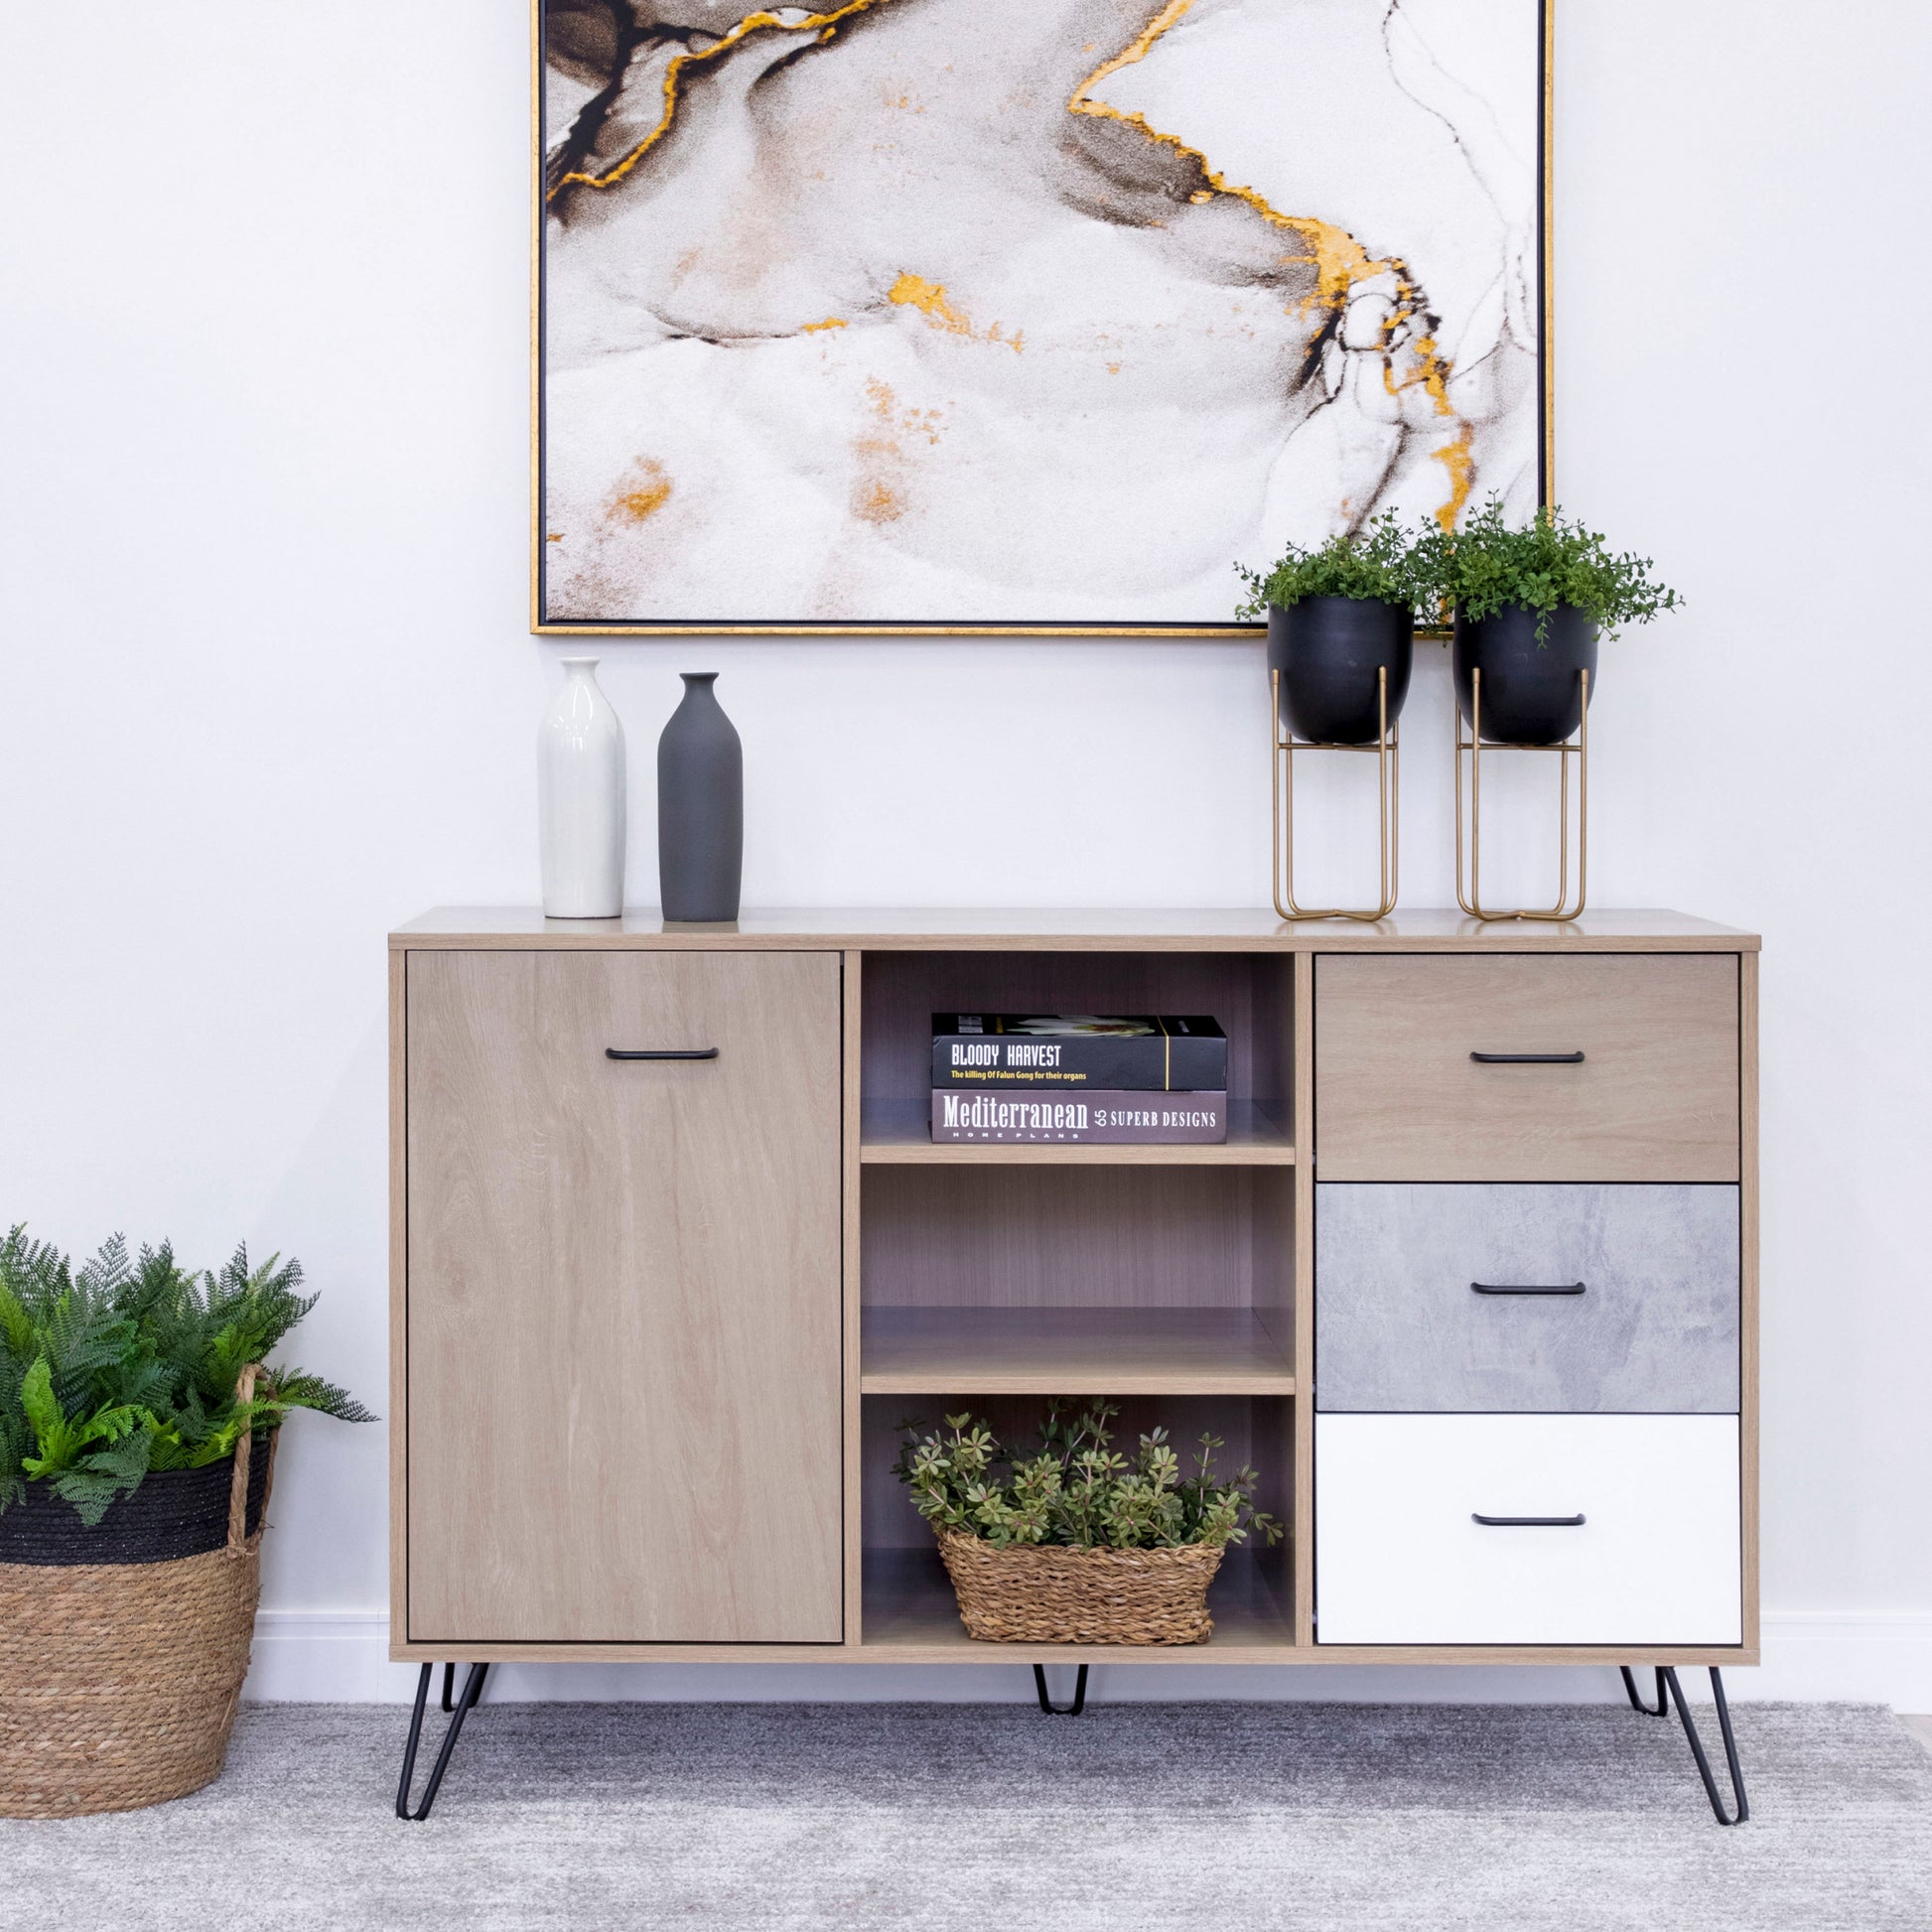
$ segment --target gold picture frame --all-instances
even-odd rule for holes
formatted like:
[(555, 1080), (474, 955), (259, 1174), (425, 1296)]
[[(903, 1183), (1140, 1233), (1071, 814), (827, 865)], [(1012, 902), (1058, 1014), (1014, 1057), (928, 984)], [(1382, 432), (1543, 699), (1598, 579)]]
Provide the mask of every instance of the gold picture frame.
[[(544, 518), (543, 513), (543, 406), (542, 379), (544, 172), (543, 133), (543, 0), (529, 0), (531, 102), (529, 628), (534, 635), (887, 637), (1132, 637), (1188, 641), (1264, 640), (1267, 626), (1261, 622), (1217, 624), (1051, 622), (1015, 623), (771, 621), (727, 623), (675, 620), (552, 621), (543, 617)], [(1538, 499), (1546, 505), (1555, 502), (1553, 199), (1555, 0), (1538, 0)]]

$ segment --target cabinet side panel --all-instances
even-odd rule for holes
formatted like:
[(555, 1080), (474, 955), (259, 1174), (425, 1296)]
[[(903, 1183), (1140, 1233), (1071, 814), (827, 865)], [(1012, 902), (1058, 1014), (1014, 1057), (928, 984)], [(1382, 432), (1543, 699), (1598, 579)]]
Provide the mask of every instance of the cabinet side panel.
[(1758, 1282), (1759, 1278), (1758, 995), (1759, 954), (1749, 951), (1739, 955), (1740, 1070), (1739, 1114), (1740, 1124), (1740, 1469), (1742, 1532), (1743, 1643), (1755, 1650), (1759, 1642), (1759, 1410)]
[(408, 1411), (407, 1344), (408, 1180), (407, 1160), (407, 951), (393, 948), (388, 954), (389, 1218), (389, 1625), (392, 1651), (407, 1638), (407, 1433)]
[[(414, 1641), (837, 1642), (841, 1639), (840, 971), (837, 954), (445, 953), (419, 955), (409, 977), (408, 1636)], [(713, 1060), (612, 1060), (605, 1050), (710, 1047)]]

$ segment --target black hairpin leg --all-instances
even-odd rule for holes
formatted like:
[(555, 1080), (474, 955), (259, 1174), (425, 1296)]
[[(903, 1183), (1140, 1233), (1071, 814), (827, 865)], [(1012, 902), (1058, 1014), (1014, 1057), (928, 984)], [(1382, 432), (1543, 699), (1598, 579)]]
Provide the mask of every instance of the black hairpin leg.
[[(428, 1662), (422, 1666), (406, 1742), (396, 1801), (397, 1818), (418, 1823), (428, 1816), (446, 1772), (468, 1712), (479, 1702), (488, 1667), (484, 1662), (471, 1665), (461, 1698), (455, 1704), (451, 1722), (426, 1784), (420, 1804), (413, 1812), (410, 1807), (410, 1793), (434, 1666)], [(455, 1665), (447, 1665), (442, 1700), (444, 1711), (451, 1711)]]
[(1673, 1667), (1666, 1667), (1658, 1672), (1676, 1707), (1716, 1819), (1722, 1827), (1739, 1824), (1749, 1818), (1749, 1809), (1720, 1668), (1712, 1666), (1710, 1674), (1735, 1805), (1734, 1815), (1726, 1815), (1712, 1768)]
[(1668, 1716), (1668, 1698), (1662, 1668), (1656, 1671), (1655, 1693), (1657, 1702), (1654, 1708), (1640, 1698), (1630, 1668), (1620, 1667), (1623, 1684), (1631, 1707), (1645, 1715), (1660, 1718)]
[(1084, 1664), (1077, 1667), (1074, 1699), (1068, 1706), (1056, 1706), (1050, 1701), (1043, 1666), (1036, 1664), (1033, 1667), (1040, 1712), (1049, 1715), (1079, 1716), (1083, 1711), (1087, 1688), (1088, 1666)]

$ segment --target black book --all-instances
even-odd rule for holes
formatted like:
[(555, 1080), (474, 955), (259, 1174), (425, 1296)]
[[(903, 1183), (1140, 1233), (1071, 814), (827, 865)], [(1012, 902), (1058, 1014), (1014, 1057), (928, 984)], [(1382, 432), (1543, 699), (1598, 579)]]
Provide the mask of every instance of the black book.
[(1016, 1091), (1080, 1088), (1139, 1091), (1227, 1090), (1227, 1039), (1218, 1024), (1209, 1017), (1132, 1017), (934, 1014), (933, 1022), (932, 1085), (934, 1089), (995, 1088)]

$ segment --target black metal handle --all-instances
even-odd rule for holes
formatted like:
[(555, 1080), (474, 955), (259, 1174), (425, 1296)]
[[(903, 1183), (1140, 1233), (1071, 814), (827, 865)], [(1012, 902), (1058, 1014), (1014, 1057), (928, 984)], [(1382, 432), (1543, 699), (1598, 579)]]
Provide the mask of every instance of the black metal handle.
[(1586, 1293), (1586, 1283), (1580, 1282), (1571, 1285), (1529, 1286), (1515, 1286), (1493, 1285), (1472, 1281), (1469, 1286), (1473, 1293), (1489, 1296), (1575, 1297)]
[(1472, 1513), (1472, 1521), (1479, 1525), (1494, 1527), (1578, 1527), (1585, 1525), (1586, 1517), (1581, 1513), (1566, 1517), (1544, 1516), (1494, 1516)]
[(1469, 1056), (1472, 1061), (1482, 1064), (1583, 1064), (1587, 1055), (1581, 1049), (1566, 1053), (1538, 1053), (1528, 1052), (1498, 1053), (1471, 1051)]
[(622, 1049), (612, 1047), (606, 1047), (606, 1058), (619, 1061), (684, 1061), (717, 1059), (721, 1052), (717, 1046), (677, 1049)]

